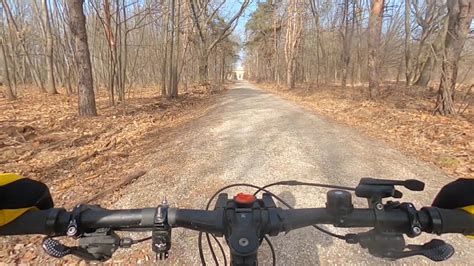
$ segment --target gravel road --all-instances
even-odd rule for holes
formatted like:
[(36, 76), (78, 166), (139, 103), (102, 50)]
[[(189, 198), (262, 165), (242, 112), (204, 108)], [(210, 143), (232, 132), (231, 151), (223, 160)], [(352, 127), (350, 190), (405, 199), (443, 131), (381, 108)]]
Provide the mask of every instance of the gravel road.
[[(433, 166), (403, 155), (382, 142), (366, 137), (354, 130), (318, 115), (245, 82), (240, 82), (223, 95), (209, 113), (174, 132), (167, 142), (156, 147), (157, 153), (147, 160), (153, 161), (152, 170), (123, 191), (123, 196), (113, 207), (120, 208), (156, 206), (165, 195), (174, 207), (187, 207), (202, 208), (211, 194), (223, 185), (239, 182), (248, 182), (258, 185), (264, 185), (275, 181), (293, 179), (303, 181), (355, 186), (360, 178), (366, 176), (395, 179), (417, 178), (427, 183), (426, 191), (421, 193), (405, 192), (405, 200), (414, 202), (416, 206), (429, 205), (435, 194), (443, 184), (452, 180)], [(361, 247), (345, 244), (342, 240), (333, 239), (311, 228), (297, 230), (273, 238), (279, 265), (352, 264), (431, 264), (429, 260), (422, 257), (412, 258), (394, 262), (370, 257)], [(176, 229), (173, 233), (173, 247), (170, 260), (165, 264), (199, 265), (199, 259), (196, 241), (198, 233)], [(324, 206), (326, 190), (303, 187), (293, 188), (283, 187), (273, 190), (296, 207), (311, 207)], [(456, 247), (456, 254), (446, 264), (470, 264), (474, 250), (474, 242), (463, 237), (454, 235), (442, 237)], [(266, 244), (262, 244), (259, 255), (261, 264), (270, 265), (270, 253)], [(115, 258), (116, 262), (130, 261), (130, 251), (124, 251)], [(409, 242), (422, 243), (428, 241), (432, 236), (423, 236)], [(355, 205), (364, 206), (364, 201), (354, 199)], [(349, 231), (344, 229), (333, 229), (341, 233)], [(209, 264), (213, 260), (206, 251)], [(142, 246), (144, 250), (150, 246)]]

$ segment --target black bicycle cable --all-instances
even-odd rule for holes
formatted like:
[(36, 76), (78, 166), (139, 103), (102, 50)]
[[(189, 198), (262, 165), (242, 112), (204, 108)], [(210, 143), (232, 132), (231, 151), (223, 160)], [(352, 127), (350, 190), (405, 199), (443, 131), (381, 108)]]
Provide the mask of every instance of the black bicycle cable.
[[(212, 250), (211, 253), (212, 256), (215, 263), (215, 265), (219, 265), (218, 260), (213, 248), (212, 249), (212, 244), (210, 239), (209, 234), (206, 234), (206, 237), (209, 248)], [(216, 237), (212, 234), (210, 234), (214, 236), (212, 237)], [(217, 241), (219, 244), (220, 245), (219, 241)]]
[(211, 234), (211, 235), (213, 238), (217, 243), (219, 247), (219, 248), (221, 251), (224, 261), (224, 265), (227, 265), (227, 260), (225, 252), (223, 247), (220, 242), (214, 234)]
[(273, 261), (272, 265), (275, 266), (276, 266), (276, 254), (273, 246), (269, 238), (268, 238), (265, 234), (264, 239), (267, 243), (269, 246), (272, 256), (272, 261)]
[[(319, 183), (303, 182), (295, 180), (288, 180), (286, 181), (281, 181), (269, 184), (262, 187), (264, 189), (266, 189), (270, 187), (278, 185), (293, 186), (311, 186), (325, 188), (339, 189), (351, 191), (355, 191), (356, 189), (352, 187), (333, 185), (323, 184)], [(261, 191), (262, 190), (256, 190), (258, 191), (253, 194), (255, 195)]]
[(147, 241), (152, 239), (151, 235), (150, 237), (146, 237), (141, 239), (136, 240), (132, 240), (132, 244), (137, 244), (142, 242)]

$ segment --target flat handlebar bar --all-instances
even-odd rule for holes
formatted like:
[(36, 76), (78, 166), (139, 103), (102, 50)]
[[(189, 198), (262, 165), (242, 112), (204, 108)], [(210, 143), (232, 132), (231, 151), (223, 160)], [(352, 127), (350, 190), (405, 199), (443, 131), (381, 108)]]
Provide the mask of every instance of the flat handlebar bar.
[[(279, 218), (276, 224), (271, 225), (271, 230), (281, 233), (315, 224), (329, 224), (337, 226), (350, 228), (357, 227), (382, 227), (394, 232), (406, 233), (410, 222), (408, 214), (404, 211), (399, 209), (385, 210), (383, 215), (377, 217), (373, 209), (354, 209), (351, 213), (337, 217), (324, 208), (288, 209), (275, 208), (271, 210), (260, 210), (260, 216), (264, 221), (269, 220), (268, 216), (275, 215)], [(110, 210), (97, 207), (85, 210), (80, 217), (80, 226), (89, 230), (101, 228), (109, 228), (119, 231), (148, 231), (153, 230), (156, 208), (152, 208), (121, 210)], [(72, 213), (62, 209), (48, 209), (50, 210), (34, 211), (28, 212), (11, 223), (0, 228), (0, 235), (23, 235), (28, 234), (65, 235)], [(429, 207), (419, 210), (416, 214), (424, 232), (439, 234), (449, 233), (474, 234), (474, 216), (464, 211)], [(207, 233), (223, 234), (225, 229), (224, 210), (216, 210), (210, 211), (202, 210), (169, 208), (168, 215), (168, 224), (173, 227), (180, 227)]]
[[(367, 249), (371, 255), (384, 258), (397, 259), (418, 255), (422, 255), (434, 261), (446, 260), (454, 254), (454, 248), (443, 241), (435, 239), (423, 245), (407, 245), (403, 235), (410, 237), (417, 237), (423, 232), (435, 234), (455, 233), (474, 236), (474, 216), (462, 210), (441, 209), (436, 207), (427, 207), (417, 210), (411, 203), (392, 201), (382, 202), (386, 198), (401, 198), (403, 194), (394, 187), (403, 186), (410, 190), (421, 191), (425, 184), (416, 180), (382, 180), (370, 178), (363, 178), (355, 189), (355, 196), (369, 200), (369, 208), (354, 208), (351, 198), (351, 193), (339, 187), (294, 181), (288, 181), (271, 184), (261, 188), (247, 184), (235, 184), (225, 187), (214, 194), (209, 201), (208, 206), (216, 198), (214, 210), (205, 210), (170, 208), (166, 201), (154, 208), (119, 210), (108, 210), (98, 206), (78, 205), (70, 212), (63, 209), (53, 209), (27, 212), (9, 224), (0, 227), (0, 235), (16, 235), (39, 234), (47, 235), (42, 246), (49, 255), (59, 258), (71, 254), (87, 260), (107, 261), (117, 248), (127, 248), (134, 244), (150, 239), (152, 250), (160, 258), (167, 258), (171, 247), (171, 233), (173, 226), (199, 231), (198, 244), (201, 262), (205, 264), (202, 246), (202, 233), (211, 234), (214, 238), (224, 236), (230, 252), (231, 265), (256, 265), (258, 249), (264, 238), (272, 246), (267, 236), (273, 236), (296, 229), (311, 226), (330, 235)], [(326, 208), (311, 208), (293, 209), (281, 199), (265, 189), (273, 185), (309, 185), (336, 188), (327, 192)], [(253, 194), (240, 193), (229, 199), (228, 194), (219, 192), (234, 186), (249, 186), (265, 192), (258, 200)], [(346, 228), (371, 228), (367, 232), (338, 235), (316, 225), (325, 224)], [(150, 231), (152, 236), (139, 240), (119, 236), (113, 231)], [(51, 237), (64, 235), (79, 238), (79, 247), (67, 247)], [(277, 206), (273, 199), (278, 200), (291, 209), (283, 209)], [(212, 255), (214, 253), (210, 244), (209, 235), (206, 235)], [(274, 264), (275, 254), (271, 247)]]

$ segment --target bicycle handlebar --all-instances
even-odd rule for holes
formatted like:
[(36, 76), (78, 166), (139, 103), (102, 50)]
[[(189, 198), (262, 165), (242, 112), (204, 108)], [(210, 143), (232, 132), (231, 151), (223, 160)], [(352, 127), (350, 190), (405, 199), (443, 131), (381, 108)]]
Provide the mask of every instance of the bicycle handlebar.
[[(122, 239), (112, 231), (151, 231), (152, 249), (161, 258), (167, 258), (171, 243), (171, 228), (180, 227), (224, 237), (230, 249), (232, 265), (256, 265), (259, 246), (267, 235), (273, 236), (296, 229), (313, 225), (318, 229), (353, 244), (359, 244), (375, 256), (395, 259), (418, 255), (423, 255), (435, 261), (448, 259), (454, 252), (454, 248), (440, 240), (435, 240), (422, 246), (416, 246), (415, 250), (405, 251), (406, 246), (403, 236), (415, 237), (424, 232), (437, 234), (456, 233), (474, 236), (474, 216), (462, 210), (452, 210), (429, 207), (416, 210), (413, 204), (390, 201), (384, 204), (381, 199), (389, 197), (398, 198), (403, 194), (395, 189), (395, 185), (403, 185), (407, 188), (413, 188), (414, 181), (398, 181), (363, 178), (355, 191), (356, 196), (368, 199), (370, 208), (354, 208), (351, 201), (351, 193), (343, 190), (332, 190), (327, 193), (326, 208), (283, 209), (276, 206), (273, 197), (279, 198), (265, 190), (259, 200), (253, 195), (240, 193), (230, 200), (225, 192), (218, 195), (213, 211), (205, 210), (169, 208), (166, 202), (155, 208), (120, 210), (109, 210), (96, 206), (78, 205), (70, 213), (64, 209), (55, 209), (27, 212), (13, 222), (0, 228), (0, 235), (44, 234), (50, 236), (59, 236), (66, 235), (80, 238), (79, 247), (69, 248), (49, 238), (43, 242), (43, 247), (47, 253), (58, 258), (72, 253), (84, 259), (106, 261), (118, 247), (128, 247), (138, 242), (131, 239)], [(329, 224), (338, 227), (350, 228), (361, 227), (374, 229), (367, 232), (342, 236), (328, 232), (316, 226), (318, 224)], [(202, 263), (204, 263), (201, 246), (199, 245)], [(415, 187), (418, 191), (420, 187), (415, 181)], [(286, 182), (291, 185), (296, 182)]]
[[(359, 227), (374, 227), (378, 226), (399, 233), (406, 233), (409, 227), (410, 220), (406, 212), (399, 209), (387, 210), (377, 218), (373, 209), (355, 209), (349, 214), (341, 216), (333, 215), (325, 208), (287, 209), (274, 208), (276, 210), (261, 210), (261, 219), (269, 221), (269, 215), (278, 215), (278, 222), (269, 229), (280, 233), (316, 224), (329, 224), (337, 226), (350, 228)], [(127, 210), (110, 210), (99, 208), (84, 210), (80, 218), (81, 227), (91, 230), (101, 228), (109, 228), (119, 231), (151, 231), (155, 225), (154, 220), (156, 208), (133, 209)], [(27, 212), (15, 221), (0, 228), (0, 235), (23, 235), (28, 234), (65, 235), (72, 213), (62, 209), (52, 209), (48, 210)], [(474, 216), (464, 211), (429, 207), (419, 210), (417, 214), (422, 230), (428, 233), (443, 234), (447, 233), (474, 234)], [(173, 227), (180, 227), (203, 232), (222, 235), (225, 231), (224, 212), (220, 210), (207, 211), (203, 210), (170, 208), (168, 212), (168, 224)]]

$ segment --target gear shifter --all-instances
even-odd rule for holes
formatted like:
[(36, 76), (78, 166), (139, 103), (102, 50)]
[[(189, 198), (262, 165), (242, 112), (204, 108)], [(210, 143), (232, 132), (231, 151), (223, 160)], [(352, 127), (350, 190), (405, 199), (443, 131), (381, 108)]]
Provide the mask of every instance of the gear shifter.
[(70, 247), (64, 245), (57, 240), (52, 238), (45, 238), (43, 241), (42, 246), (45, 252), (49, 255), (56, 258), (61, 258), (65, 256), (70, 255), (72, 251)]
[(408, 245), (407, 247), (411, 251), (406, 251), (403, 255), (409, 255), (403, 257), (418, 255), (422, 255), (434, 261), (443, 261), (449, 259), (455, 252), (453, 246), (447, 243), (442, 240), (434, 239), (429, 242), (422, 245)]
[(360, 244), (363, 248), (367, 248), (370, 254), (377, 257), (392, 259), (399, 259), (414, 256), (421, 255), (426, 257), (433, 261), (443, 261), (449, 259), (454, 254), (455, 250), (450, 244), (438, 239), (434, 239), (423, 245), (406, 245), (403, 236), (396, 234), (382, 233), (373, 230), (363, 233), (346, 235), (346, 242), (353, 244)]
[(64, 245), (59, 241), (50, 237), (48, 237), (43, 240), (42, 246), (45, 252), (49, 255), (56, 258), (61, 258), (68, 255), (74, 255), (86, 260), (101, 261), (105, 261), (111, 258), (114, 252), (120, 247), (125, 248), (129, 247), (134, 243), (132, 239), (128, 238), (121, 238), (110, 229), (106, 228), (102, 228), (90, 233), (86, 233), (82, 235), (79, 241), (79, 246), (71, 247)]

